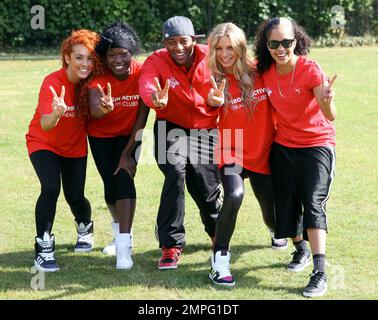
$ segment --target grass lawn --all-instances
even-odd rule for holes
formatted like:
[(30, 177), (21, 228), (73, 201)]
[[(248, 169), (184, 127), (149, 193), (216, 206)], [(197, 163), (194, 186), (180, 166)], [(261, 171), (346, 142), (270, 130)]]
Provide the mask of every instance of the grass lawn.
[[(36, 106), (40, 86), (45, 75), (59, 68), (59, 60), (32, 60), (4, 61), (0, 63), (0, 187), (0, 299), (237, 299), (303, 299), (301, 294), (312, 268), (298, 274), (287, 273), (285, 266), (291, 258), (292, 245), (284, 252), (275, 252), (270, 247), (270, 240), (256, 201), (248, 184), (232, 242), (232, 270), (237, 282), (234, 290), (222, 290), (212, 287), (208, 278), (210, 250), (210, 241), (204, 231), (195, 204), (188, 195), (186, 201), (186, 214), (187, 246), (178, 270), (162, 272), (156, 268), (156, 261), (161, 254), (154, 236), (154, 227), (163, 179), (151, 155), (152, 142), (151, 137), (154, 112), (150, 113), (143, 152), (136, 178), (138, 201), (134, 224), (134, 269), (127, 271), (116, 271), (115, 258), (103, 256), (102, 249), (111, 239), (110, 216), (104, 203), (102, 183), (90, 154), (88, 161), (86, 194), (92, 205), (95, 228), (95, 247), (92, 253), (81, 255), (72, 253), (76, 235), (72, 215), (61, 193), (54, 226), (57, 248), (56, 257), (61, 269), (58, 273), (45, 275), (45, 290), (33, 290), (31, 286), (35, 231), (34, 208), (39, 192), (39, 183), (28, 157), (24, 137)], [(378, 299), (378, 213), (377, 182), (378, 94), (378, 69), (373, 61), (378, 61), (378, 47), (351, 48), (314, 49), (310, 56), (317, 61), (330, 76), (337, 72), (338, 77), (334, 84), (338, 114), (335, 124), (337, 131), (337, 172), (328, 206), (329, 228), (327, 252), (329, 283), (329, 291), (323, 299)]]

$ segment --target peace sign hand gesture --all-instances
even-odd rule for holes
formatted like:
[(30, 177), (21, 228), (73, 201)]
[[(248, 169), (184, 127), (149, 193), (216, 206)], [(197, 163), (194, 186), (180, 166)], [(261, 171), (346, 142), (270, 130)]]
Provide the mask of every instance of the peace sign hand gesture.
[(322, 81), (321, 97), (321, 101), (324, 106), (329, 106), (331, 103), (335, 94), (334, 90), (332, 89), (332, 85), (337, 77), (337, 75), (335, 74), (329, 83), (325, 85), (323, 80), (323, 83)]
[(218, 86), (213, 76), (211, 76), (211, 79), (212, 87), (209, 92), (208, 96), (207, 101), (208, 104), (214, 107), (219, 107), (223, 105), (225, 101), (224, 91), (226, 83), (226, 79), (223, 79), (218, 89)]
[(67, 107), (64, 101), (65, 92), (65, 88), (66, 87), (62, 86), (60, 96), (58, 96), (56, 92), (52, 86), (49, 86), (49, 88), (53, 95), (52, 107), (53, 113), (58, 119), (64, 114), (67, 109)]
[(165, 108), (168, 102), (168, 92), (170, 84), (170, 80), (168, 79), (167, 79), (164, 87), (162, 90), (158, 79), (155, 76), (154, 80), (155, 90), (152, 94), (152, 102), (156, 108)]
[(113, 101), (111, 93), (111, 87), (110, 83), (107, 83), (107, 91), (106, 95), (100, 84), (97, 85), (101, 95), (100, 102), (101, 100), (101, 105), (100, 107), (102, 111), (104, 114), (108, 114), (109, 112), (113, 111), (114, 107)]

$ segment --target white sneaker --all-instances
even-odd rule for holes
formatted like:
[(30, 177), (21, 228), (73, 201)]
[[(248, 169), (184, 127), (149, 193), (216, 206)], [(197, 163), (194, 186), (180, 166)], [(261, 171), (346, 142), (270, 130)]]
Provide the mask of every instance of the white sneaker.
[(116, 254), (115, 236), (119, 233), (119, 223), (112, 221), (111, 225), (112, 229), (112, 234), (113, 232), (114, 237), (111, 243), (103, 249), (103, 253), (106, 255), (111, 256), (115, 256)]
[[(116, 249), (115, 238), (118, 233), (119, 235), (119, 223), (112, 221), (111, 225), (112, 227), (112, 232), (114, 236), (114, 237), (111, 243), (103, 249), (103, 254), (110, 256), (115, 256), (116, 254)], [(130, 233), (131, 239), (131, 247), (133, 247), (133, 233), (131, 229)]]
[(116, 245), (116, 269), (129, 269), (133, 267), (133, 262), (131, 256), (132, 251), (131, 242), (131, 235), (126, 233), (119, 233), (116, 237), (115, 241)]
[(235, 285), (235, 281), (230, 271), (230, 261), (231, 255), (230, 251), (224, 250), (220, 250), (213, 254), (211, 258), (211, 269), (209, 274), (209, 278), (217, 285), (226, 286), (230, 287)]

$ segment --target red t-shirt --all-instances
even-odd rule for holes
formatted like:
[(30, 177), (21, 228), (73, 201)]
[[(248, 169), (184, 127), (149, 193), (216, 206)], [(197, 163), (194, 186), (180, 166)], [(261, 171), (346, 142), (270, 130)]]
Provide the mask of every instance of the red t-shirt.
[[(86, 134), (85, 123), (85, 119), (78, 117), (74, 103), (75, 99), (75, 85), (68, 80), (66, 69), (63, 68), (45, 77), (40, 90), (38, 104), (34, 115), (29, 125), (29, 130), (26, 136), (26, 142), (29, 155), (38, 150), (49, 150), (61, 156), (73, 158), (87, 156), (87, 150)], [(60, 96), (62, 84), (65, 86), (65, 95), (64, 100), (67, 106), (67, 110), (62, 116), (56, 126), (52, 129), (48, 131), (44, 131), (41, 127), (40, 120), (42, 115), (48, 114), (52, 113), (52, 105), (53, 95), (48, 86), (53, 87), (59, 97)]]
[(230, 83), (228, 91), (230, 98), (230, 105), (221, 108), (219, 123), (219, 144), (222, 150), (217, 149), (217, 159), (221, 167), (225, 164), (230, 164), (235, 163), (251, 171), (264, 174), (270, 174), (269, 156), (275, 130), (272, 117), (272, 108), (268, 98), (268, 94), (261, 77), (257, 75), (254, 81), (254, 87), (253, 94), (257, 102), (254, 111), (251, 113), (245, 109), (241, 95), (241, 91), (238, 85), (238, 81), (232, 74), (226, 77)]
[(136, 119), (140, 100), (138, 86), (138, 81), (142, 65), (143, 64), (132, 59), (130, 67), (130, 72), (129, 77), (125, 80), (117, 80), (108, 69), (103, 75), (102, 75), (94, 79), (89, 86), (90, 89), (96, 88), (99, 83), (106, 94), (107, 84), (109, 82), (111, 86), (112, 97), (114, 105), (114, 110), (100, 119), (90, 117), (87, 122), (87, 132), (89, 136), (103, 138), (119, 136), (126, 136), (130, 134)]
[[(277, 131), (275, 139), (276, 142), (287, 147), (298, 148), (330, 145), (335, 147), (335, 129), (331, 122), (325, 118), (313, 93), (313, 88), (319, 86), (322, 82), (322, 76), (323, 72), (317, 63), (303, 56), (299, 56), (297, 62), (290, 92), (288, 93), (292, 77), (292, 73), (281, 75), (277, 74), (274, 62), (269, 69), (263, 75), (264, 85), (271, 90), (270, 100), (275, 111), (275, 115), (277, 122)], [(278, 90), (278, 81), (283, 95), (289, 94), (285, 97), (281, 97)]]
[[(218, 111), (214, 108), (207, 105), (204, 91), (204, 85), (210, 78), (210, 73), (206, 65), (207, 45), (196, 44), (194, 47), (195, 60), (189, 71), (175, 64), (166, 49), (161, 49), (156, 51), (145, 60), (139, 81), (140, 94), (145, 104), (156, 111), (156, 115), (158, 119), (167, 120), (184, 128), (191, 129), (209, 129), (217, 127)], [(154, 81), (154, 77), (158, 77), (161, 88), (164, 88), (167, 79), (171, 80), (168, 95), (168, 103), (166, 107), (161, 109), (155, 108), (151, 100), (151, 95), (155, 90)]]

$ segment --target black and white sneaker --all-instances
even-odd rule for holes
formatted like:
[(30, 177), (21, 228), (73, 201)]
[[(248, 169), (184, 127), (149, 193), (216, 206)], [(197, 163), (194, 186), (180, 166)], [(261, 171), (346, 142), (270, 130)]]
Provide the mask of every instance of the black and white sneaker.
[(235, 281), (230, 271), (230, 261), (231, 255), (230, 251), (226, 250), (217, 251), (217, 252), (211, 256), (211, 269), (209, 273), (209, 277), (213, 282), (214, 284), (222, 286), (231, 287), (235, 286)]
[(55, 272), (59, 270), (59, 268), (57, 264), (54, 256), (55, 252), (55, 246), (54, 235), (50, 235), (45, 231), (43, 238), (35, 237), (35, 257), (34, 264), (36, 268), (40, 271), (47, 272)]
[(300, 272), (304, 270), (307, 266), (311, 264), (311, 254), (309, 250), (299, 250), (292, 252), (293, 257), (291, 262), (288, 265), (287, 270), (291, 272)]
[(313, 272), (310, 276), (310, 280), (303, 292), (303, 296), (308, 297), (318, 297), (322, 296), (326, 293), (327, 289), (327, 278), (325, 273), (320, 271), (313, 271)]
[(93, 246), (93, 221), (86, 223), (82, 222), (78, 223), (76, 220), (75, 222), (77, 230), (77, 241), (75, 245), (74, 250), (76, 252), (88, 252), (92, 250)]

